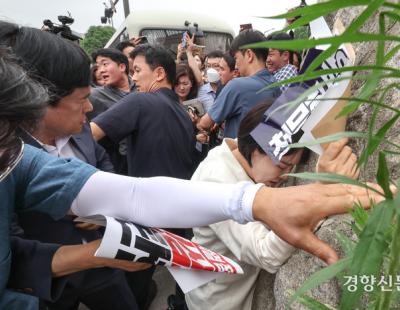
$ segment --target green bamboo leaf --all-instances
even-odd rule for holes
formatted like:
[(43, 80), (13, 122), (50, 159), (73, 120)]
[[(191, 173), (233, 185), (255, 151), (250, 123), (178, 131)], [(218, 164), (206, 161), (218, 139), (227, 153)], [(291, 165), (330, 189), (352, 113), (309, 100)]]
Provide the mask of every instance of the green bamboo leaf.
[[(301, 148), (315, 145), (320, 144), (336, 141), (342, 138), (361, 138), (368, 139), (369, 137), (368, 133), (362, 132), (353, 132), (347, 131), (345, 132), (341, 132), (326, 136), (309, 141), (300, 143), (294, 143), (289, 146), (291, 148)], [(398, 145), (383, 137), (373, 136), (369, 138), (371, 139), (371, 141), (377, 140), (379, 141), (384, 140), (382, 141), (398, 149), (400, 149), (400, 145)]]
[[(387, 109), (396, 113), (400, 113), (400, 109), (395, 108), (390, 106), (390, 105), (383, 104), (381, 101), (377, 101), (355, 97), (332, 97), (330, 98), (325, 98), (319, 99), (320, 101), (339, 100), (352, 100), (356, 102), (363, 103), (367, 103), (373, 106), (374, 107), (379, 107)], [(338, 116), (335, 118), (339, 118), (339, 114)]]
[(306, 295), (302, 295), (296, 300), (300, 303), (312, 310), (335, 310), (337, 309), (329, 305), (324, 304), (315, 299), (310, 297)]
[[(366, 99), (370, 97), (377, 87), (382, 77), (383, 73), (380, 69), (372, 70), (373, 75), (371, 79), (367, 80), (366, 84), (362, 87), (359, 98)], [(383, 65), (384, 59), (384, 48), (385, 42), (381, 41), (378, 41), (378, 45), (377, 49), (375, 66), (379, 66)], [(379, 35), (384, 36), (385, 32), (385, 26), (384, 17), (381, 13), (379, 16)], [(365, 157), (362, 157), (360, 162), (359, 160), (359, 166), (365, 159)], [(348, 105), (352, 105), (354, 101), (350, 101)]]
[(393, 127), (399, 118), (400, 116), (399, 114), (397, 114), (384, 124), (373, 137), (369, 137), (368, 143), (366, 148), (361, 155), (359, 159), (359, 165), (360, 165), (366, 162), (367, 158), (373, 154), (379, 146), (380, 144), (384, 142), (388, 142), (388, 140), (384, 139), (389, 129)]
[[(320, 45), (335, 45), (335, 51), (341, 44), (348, 43), (368, 42), (372, 42), (376, 41), (379, 42), (392, 41), (399, 42), (400, 40), (399, 36), (389, 35), (384, 35), (369, 33), (356, 33), (352, 34), (343, 34), (338, 36), (330, 37), (326, 37), (317, 39), (313, 38), (309, 39), (285, 40), (277, 41), (279, 40), (271, 40), (255, 43), (244, 45), (240, 47), (241, 49), (252, 48), (266, 48), (283, 49), (296, 50), (301, 49), (314, 48)], [(317, 66), (309, 70), (314, 71), (322, 62), (317, 65)], [(326, 56), (328, 57), (323, 56), (324, 60), (328, 58), (330, 55)], [(323, 51), (316, 59), (325, 53)]]
[(290, 30), (298, 28), (304, 26), (308, 25), (310, 22), (324, 15), (320, 15), (320, 13), (313, 13), (306, 15), (302, 15), (301, 17), (297, 19), (291, 24), (285, 27), (284, 29), (280, 30), (280, 32), (287, 32)]
[(352, 255), (355, 248), (355, 242), (341, 232), (340, 231), (336, 231), (336, 234), (337, 238), (341, 244), (342, 247), (345, 254), (345, 256), (349, 256), (351, 253)]
[(400, 21), (400, 16), (397, 14), (393, 12), (387, 11), (385, 11), (381, 13), (383, 16), (388, 17), (395, 21)]
[(308, 291), (329, 280), (335, 277), (339, 273), (348, 268), (352, 260), (352, 256), (340, 259), (337, 263), (328, 266), (320, 270), (309, 277), (295, 293), (291, 297), (288, 303), (288, 305), (292, 304), (296, 299), (304, 294)]
[(386, 54), (384, 59), (384, 63), (386, 63), (393, 58), (400, 49), (400, 44), (396, 46), (392, 49)]
[(381, 186), (384, 191), (387, 198), (389, 199), (393, 199), (393, 197), (392, 193), (390, 189), (390, 183), (389, 172), (386, 161), (385, 154), (381, 152), (379, 152), (378, 164), (377, 179), (378, 184)]
[[(368, 126), (368, 143), (374, 139), (373, 134), (373, 130), (375, 126), (376, 119), (378, 114), (379, 109), (380, 110), (378, 106), (373, 106), (373, 111), (371, 119)], [(364, 163), (366, 163), (368, 159), (368, 147), (365, 149), (364, 149), (360, 156), (358, 161), (358, 165), (359, 167)]]
[(300, 7), (295, 10), (282, 14), (273, 16), (263, 17), (270, 19), (280, 19), (290, 17), (294, 17), (304, 15), (317, 13), (322, 15), (319, 16), (323, 16), (334, 11), (338, 10), (342, 8), (353, 6), (368, 5), (370, 0), (347, 0), (345, 1), (329, 1), (315, 4), (303, 7)]
[[(398, 216), (400, 216), (400, 179), (397, 184), (397, 191), (395, 195), (394, 200), (395, 209), (397, 213)], [(399, 223), (396, 224), (399, 225)]]
[[(364, 11), (355, 19), (352, 22), (347, 28), (341, 36), (352, 35), (357, 34), (357, 32), (365, 23), (379, 8), (384, 2), (384, 0), (376, 0), (374, 1), (370, 1), (368, 5)], [(330, 46), (330, 47), (318, 56), (314, 60), (309, 66), (306, 71), (310, 72), (314, 70), (323, 63), (323, 61), (332, 55), (337, 49), (341, 44), (337, 43)], [(339, 1), (342, 2), (344, 1)]]
[(348, 103), (344, 106), (340, 112), (338, 113), (337, 118), (346, 116), (356, 111), (362, 103), (358, 101), (353, 101)]
[(396, 9), (399, 10), (400, 10), (400, 5), (398, 4), (396, 4), (392, 2), (386, 1), (383, 5), (383, 6)]
[(396, 152), (391, 150), (386, 150), (386, 149), (381, 152), (383, 152), (388, 155), (400, 155), (400, 152)]
[(383, 193), (380, 192), (374, 188), (369, 186), (366, 184), (348, 177), (341, 175), (334, 174), (330, 173), (317, 173), (304, 172), (300, 173), (290, 173), (285, 175), (289, 176), (314, 181), (320, 181), (333, 183), (337, 183), (348, 184), (357, 186), (370, 190), (383, 196)]
[(315, 139), (316, 140), (299, 143), (294, 143), (290, 144), (290, 148), (302, 148), (315, 145), (337, 141), (343, 138), (366, 138), (367, 140), (368, 136), (367, 133), (361, 132), (355, 132), (347, 131), (345, 132), (341, 132), (330, 135)]
[[(288, 79), (270, 84), (259, 91), (259, 92), (270, 88), (274, 88), (283, 85), (297, 83), (302, 83), (306, 81), (316, 79), (316, 74), (315, 76), (312, 71), (311, 73), (304, 74)], [(333, 78), (326, 81), (319, 81), (318, 83), (319, 87), (328, 84), (333, 83), (333, 84), (344, 80), (365, 81), (369, 80), (373, 76), (369, 72), (368, 74), (358, 75), (349, 75), (343, 76), (341, 75), (338, 77)], [(384, 74), (382, 78), (398, 78), (397, 74), (388, 73), (390, 74)]]
[[(328, 81), (331, 83), (336, 83), (341, 77), (345, 80), (352, 80), (352, 75), (345, 76), (341, 76), (340, 73), (371, 70), (379, 70), (391, 72), (394, 77), (400, 77), (400, 70), (394, 68), (383, 66), (367, 65), (362, 66), (349, 66), (341, 68), (331, 69), (326, 69), (310, 72), (306, 74), (297, 75), (297, 76), (276, 82), (267, 86), (267, 88), (273, 88), (278, 87), (284, 85), (296, 83), (303, 83), (303, 82), (316, 79), (322, 76), (334, 74), (340, 75), (339, 77), (333, 78)], [(369, 80), (369, 77), (365, 77), (364, 80)], [(392, 84), (398, 84), (397, 82)]]
[(349, 210), (350, 215), (352, 216), (354, 220), (354, 224), (352, 226), (354, 232), (359, 236), (365, 227), (367, 223), (369, 216), (368, 212), (359, 204), (357, 203), (353, 208)]
[(395, 89), (400, 90), (400, 83), (398, 82), (393, 82), (395, 83), (391, 83), (384, 87), (378, 90), (376, 90), (376, 94), (380, 94), (380, 101), (384, 101), (385, 97), (390, 90)]
[[(392, 230), (393, 237), (391, 240), (389, 258), (389, 264), (388, 269), (384, 270), (384, 274), (392, 276), (392, 278), (397, 278), (400, 267), (400, 217), (396, 215), (396, 219), (393, 231)], [(390, 309), (390, 305), (393, 304), (393, 291), (388, 291), (384, 292), (382, 291), (379, 298), (378, 303), (377, 310), (383, 310)]]
[[(316, 93), (322, 86), (323, 85), (328, 85), (332, 83), (333, 83), (331, 79), (330, 81), (325, 81), (314, 85), (305, 90), (302, 94), (298, 95), (295, 99), (291, 101), (281, 105), (277, 108), (270, 112), (271, 117), (274, 113), (278, 113), (280, 111), (287, 109), (288, 107), (292, 107), (298, 105), (302, 102), (309, 99), (307, 99), (311, 94), (315, 95), (315, 91)], [(337, 81), (340, 80), (344, 80), (340, 78), (333, 79)]]
[[(387, 248), (386, 238), (385, 234), (390, 227), (394, 211), (394, 207), (393, 200), (385, 200), (377, 205), (373, 210), (368, 220), (368, 222), (363, 232), (361, 233), (359, 243), (357, 244), (348, 274), (352, 276), (357, 275), (373, 275), (377, 276), (380, 270), (383, 259), (383, 254)], [(351, 292), (345, 289), (341, 300), (340, 309), (343, 310), (354, 309), (358, 303), (363, 293), (363, 290), (359, 288), (355, 292)]]

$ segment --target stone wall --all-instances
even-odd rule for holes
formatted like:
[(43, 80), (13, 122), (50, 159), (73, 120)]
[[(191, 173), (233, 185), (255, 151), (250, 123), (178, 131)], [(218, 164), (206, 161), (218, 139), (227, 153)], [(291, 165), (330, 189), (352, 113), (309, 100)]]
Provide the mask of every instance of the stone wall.
[[(263, 271), (259, 276), (253, 303), (253, 309), (284, 309), (290, 293), (294, 291), (312, 274), (324, 266), (322, 261), (302, 251), (297, 251), (280, 270), (275, 276)], [(351, 217), (347, 215), (331, 217), (319, 230), (317, 234), (321, 239), (326, 241), (341, 253), (339, 243), (336, 238), (336, 231), (341, 231), (349, 236), (354, 237), (349, 225)], [(309, 292), (309, 295), (315, 297), (322, 302), (335, 306), (340, 299), (340, 291), (336, 281), (330, 281)], [(370, 105), (364, 105), (349, 117), (347, 124), (347, 130), (354, 131), (367, 131), (368, 126), (372, 111)], [(363, 64), (368, 64), (374, 61), (375, 53), (375, 44), (371, 43), (353, 44), (356, 54), (356, 65)], [(349, 25), (353, 19), (360, 15), (363, 7), (340, 10), (337, 14), (326, 17), (330, 26), (336, 18), (340, 18), (345, 26)], [(375, 155), (361, 172), (361, 179), (374, 181), (377, 167), (377, 160)], [(398, 108), (400, 104), (400, 90), (393, 90), (386, 95), (386, 103)], [(370, 33), (377, 32), (377, 19), (378, 13), (363, 26), (362, 31)], [(398, 179), (400, 170), (395, 158), (388, 158), (392, 179)], [(400, 127), (396, 126), (388, 135), (389, 140), (400, 144)], [(391, 23), (388, 28), (387, 32), (393, 35), (400, 35), (400, 24)], [(358, 155), (362, 151), (364, 140), (351, 141), (351, 145)], [(379, 127), (393, 115), (387, 111), (383, 111), (378, 118)], [(316, 161), (316, 156), (312, 155), (308, 164), (299, 170), (313, 171)], [(400, 52), (387, 64), (398, 68), (400, 63)], [(352, 89), (355, 95), (362, 83), (354, 83)], [(306, 309), (298, 304), (293, 304), (292, 309)], [(394, 43), (385, 47), (389, 49), (396, 45)], [(385, 81), (385, 86), (392, 81)], [(297, 181), (299, 185), (305, 181)]]

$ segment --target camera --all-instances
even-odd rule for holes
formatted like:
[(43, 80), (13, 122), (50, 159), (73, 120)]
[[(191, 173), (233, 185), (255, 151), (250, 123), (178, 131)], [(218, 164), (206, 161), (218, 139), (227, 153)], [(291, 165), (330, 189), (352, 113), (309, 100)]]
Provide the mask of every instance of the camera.
[(58, 35), (59, 35), (66, 39), (73, 41), (79, 42), (79, 39), (81, 39), (81, 37), (73, 33), (70, 27), (68, 26), (71, 25), (74, 21), (74, 19), (70, 16), (59, 15), (58, 19), (61, 24), (56, 24), (51, 21), (52, 20), (47, 19), (43, 21), (43, 25), (47, 27), (46, 29), (41, 29)]
[(61, 25), (71, 24), (75, 21), (74, 20), (72, 17), (68, 16), (59, 15), (58, 18), (58, 20), (63, 24)]
[(193, 26), (189, 26), (191, 25), (191, 22), (187, 21), (185, 21), (184, 26), (187, 27), (187, 31), (186, 31), (191, 38), (194, 34), (195, 35), (194, 44), (201, 46), (204, 46), (205, 44), (204, 37), (204, 33), (199, 27), (198, 23), (193, 23)]
[(205, 110), (203, 105), (196, 97), (195, 99), (187, 100), (183, 102), (183, 104), (187, 111), (189, 112), (189, 111), (196, 115), (200, 117), (204, 115), (205, 114)]

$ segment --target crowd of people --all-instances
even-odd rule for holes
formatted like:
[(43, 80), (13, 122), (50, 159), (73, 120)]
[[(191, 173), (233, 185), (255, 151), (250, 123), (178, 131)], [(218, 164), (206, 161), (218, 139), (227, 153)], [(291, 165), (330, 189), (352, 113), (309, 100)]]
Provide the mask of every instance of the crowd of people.
[[(186, 34), (185, 46), (179, 45), (175, 56), (161, 47), (142, 42), (140, 38), (121, 43), (115, 48), (99, 49), (90, 57), (76, 44), (53, 34), (0, 21), (0, 194), (2, 198), (0, 213), (0, 309), (76, 309), (81, 302), (91, 309), (147, 309), (155, 295), (156, 285), (152, 278), (155, 268), (150, 264), (95, 257), (94, 253), (101, 242), (102, 230), (98, 225), (75, 222), (75, 217), (102, 214), (148, 226), (166, 228), (182, 236), (192, 237), (195, 242), (238, 261), (244, 270), (244, 275), (225, 275), (184, 295), (179, 289), (168, 301), (170, 309), (250, 309), (256, 280), (261, 268), (273, 273), (290, 257), (296, 247), (305, 249), (331, 264), (338, 259), (334, 250), (312, 234), (321, 219), (329, 215), (344, 212), (357, 200), (367, 208), (378, 195), (355, 187), (336, 184), (313, 184), (296, 187), (287, 187), (285, 175), (308, 158), (305, 149), (290, 149), (277, 165), (258, 145), (251, 134), (275, 99), (291, 85), (272, 88), (265, 87), (297, 75), (301, 61), (299, 54), (293, 51), (242, 47), (248, 44), (269, 40), (287, 40), (288, 34), (280, 33), (267, 37), (257, 30), (244, 30), (235, 37), (228, 51), (213, 51), (203, 56), (203, 49), (195, 44), (195, 38)], [(353, 178), (358, 178), (357, 159), (344, 139), (329, 145), (318, 162), (318, 172), (340, 173)]]

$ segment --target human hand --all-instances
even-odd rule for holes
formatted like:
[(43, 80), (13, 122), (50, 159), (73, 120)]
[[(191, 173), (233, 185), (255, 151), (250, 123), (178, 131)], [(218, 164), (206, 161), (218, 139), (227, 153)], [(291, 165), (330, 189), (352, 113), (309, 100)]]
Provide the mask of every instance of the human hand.
[(217, 132), (219, 130), (220, 126), (221, 125), (215, 124), (211, 127), (210, 132)]
[[(357, 202), (365, 208), (369, 208), (373, 202), (377, 203), (383, 200), (384, 197), (375, 192), (356, 186), (344, 184), (311, 184), (307, 185), (279, 188), (274, 188), (262, 187), (257, 193), (253, 205), (253, 214), (254, 218), (265, 223), (280, 237), (295, 247), (302, 249), (320, 258), (328, 264), (334, 263), (338, 260), (338, 256), (334, 249), (330, 246), (316, 237), (313, 233), (314, 228), (319, 221), (330, 215), (345, 213), (349, 209)], [(378, 185), (374, 184), (367, 184), (380, 192), (382, 191)]]
[(152, 264), (139, 262), (134, 262), (125, 260), (115, 259), (102, 258), (98, 258), (101, 263), (104, 267), (115, 268), (130, 272), (134, 272), (143, 270), (148, 269), (152, 266)]
[(124, 260), (118, 259), (114, 259), (99, 257), (95, 257), (94, 254), (96, 250), (97, 250), (101, 243), (101, 239), (99, 239), (94, 241), (89, 244), (92, 250), (93, 256), (93, 260), (98, 267), (105, 267), (121, 269), (130, 272), (132, 272), (144, 270), (149, 268), (153, 265), (147, 263), (135, 262)]
[(350, 178), (357, 179), (360, 173), (357, 164), (357, 156), (353, 153), (351, 148), (345, 144), (349, 143), (348, 142), (348, 138), (343, 139), (330, 143), (318, 160), (316, 168), (316, 172), (332, 173), (345, 176)]
[(180, 63), (182, 60), (182, 55), (186, 52), (186, 48), (182, 47), (182, 45), (180, 42), (177, 47), (177, 63)]
[(64, 245), (58, 248), (54, 254), (51, 263), (52, 277), (60, 277), (80, 271), (94, 268), (109, 267), (122, 269), (128, 271), (137, 271), (149, 268), (151, 265), (146, 263), (142, 263), (111, 259), (98, 257), (94, 256), (102, 240), (100, 239), (83, 244), (71, 245)]
[(186, 31), (186, 47), (187, 45), (186, 50), (186, 52), (192, 54), (193, 51), (195, 46), (194, 42), (195, 34), (191, 35), (193, 36), (191, 38), (190, 36)]
[(133, 37), (129, 40), (130, 44), (131, 42), (135, 47), (139, 45), (143, 37), (139, 36), (140, 37)]
[(190, 117), (193, 124), (196, 125), (200, 119), (200, 118), (193, 108), (189, 106), (188, 110), (187, 111)]
[(209, 137), (207, 133), (206, 132), (202, 132), (196, 135), (196, 140), (203, 144), (208, 143), (209, 141)]

